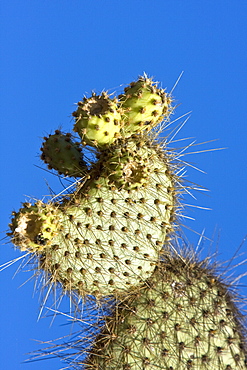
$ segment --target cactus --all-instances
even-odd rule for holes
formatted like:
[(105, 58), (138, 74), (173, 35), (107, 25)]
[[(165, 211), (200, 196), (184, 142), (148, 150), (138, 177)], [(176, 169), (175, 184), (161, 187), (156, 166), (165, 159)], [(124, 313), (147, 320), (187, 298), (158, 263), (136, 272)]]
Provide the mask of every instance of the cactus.
[(165, 370), (178, 369), (215, 369), (219, 370), (246, 369), (246, 349), (242, 332), (243, 328), (239, 319), (240, 315), (235, 305), (234, 300), (225, 284), (219, 280), (206, 262), (201, 262), (180, 257), (167, 256), (156, 269), (151, 277), (141, 286), (137, 290), (130, 292), (128, 296), (118, 303), (112, 315), (107, 317), (105, 327), (98, 337), (86, 361), (85, 370), (141, 370), (146, 369), (150, 370), (161, 369)]
[[(38, 258), (37, 269), (44, 271), (49, 278), (48, 283), (59, 283), (65, 293), (75, 293), (80, 298), (92, 294), (100, 302), (108, 297), (117, 299), (113, 314), (106, 318), (106, 325), (97, 338), (84, 363), (86, 370), (156, 370), (212, 369), (225, 370), (246, 368), (246, 351), (242, 324), (232, 296), (224, 283), (220, 281), (206, 262), (198, 262), (196, 257), (190, 258), (177, 250), (176, 257), (169, 243), (170, 234), (175, 232), (177, 224), (175, 215), (178, 208), (181, 178), (177, 179), (177, 165), (173, 163), (174, 155), (149, 132), (172, 112), (171, 97), (146, 75), (133, 82), (118, 98), (111, 98), (107, 93), (95, 94), (78, 103), (78, 109), (72, 114), (75, 118), (74, 131), (80, 135), (81, 143), (74, 142), (69, 134), (62, 134), (59, 130), (44, 140), (41, 157), (49, 167), (64, 175), (79, 178), (74, 185), (73, 191), (56, 201), (24, 203), (18, 212), (13, 213), (9, 235), (13, 243), (22, 251), (27, 251)], [(93, 147), (96, 159), (88, 165), (83, 159), (83, 149)]]
[(71, 134), (67, 133), (66, 135), (62, 134), (59, 130), (56, 130), (54, 134), (44, 138), (46, 140), (43, 144), (41, 149), (42, 153), (41, 158), (44, 162), (48, 164), (48, 168), (57, 170), (59, 174), (63, 174), (67, 176), (78, 177), (82, 177), (87, 169), (86, 163), (83, 161), (82, 156), (80, 145), (78, 143), (74, 143), (71, 139)]

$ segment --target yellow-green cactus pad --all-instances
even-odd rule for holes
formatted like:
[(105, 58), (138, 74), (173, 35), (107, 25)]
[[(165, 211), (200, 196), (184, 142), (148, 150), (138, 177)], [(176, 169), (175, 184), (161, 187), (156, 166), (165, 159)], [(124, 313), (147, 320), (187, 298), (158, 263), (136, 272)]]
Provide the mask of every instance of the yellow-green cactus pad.
[(41, 149), (42, 153), (41, 158), (44, 162), (48, 164), (48, 168), (57, 170), (59, 174), (75, 177), (82, 177), (87, 169), (86, 163), (83, 161), (82, 156), (81, 149), (79, 144), (72, 141), (70, 132), (64, 135), (58, 130), (56, 130), (55, 134), (46, 137)]
[(150, 79), (144, 76), (139, 78), (136, 82), (132, 82), (129, 87), (125, 88), (125, 93), (119, 96), (121, 103), (121, 108), (123, 109), (122, 118), (124, 122), (123, 132), (125, 137), (133, 133), (139, 133), (145, 130), (149, 131), (171, 113), (171, 98), (164, 90), (160, 88)]
[(102, 95), (98, 96), (94, 93), (89, 99), (85, 98), (78, 103), (78, 109), (73, 114), (76, 122), (73, 130), (79, 134), (84, 144), (88, 144), (92, 146), (99, 147), (105, 146), (113, 143), (119, 136), (121, 119), (116, 100), (111, 100), (106, 93), (102, 93)]
[(47, 249), (43, 255), (42, 268), (52, 274), (55, 280), (61, 282), (65, 289), (78, 289), (82, 294), (91, 293), (102, 295), (107, 295), (118, 292), (123, 292), (132, 287), (137, 285), (151, 275), (162, 252), (162, 249), (171, 230), (174, 218), (174, 194), (173, 181), (166, 165), (161, 159), (158, 160), (156, 155), (148, 173), (148, 186), (131, 190), (121, 189), (114, 185), (106, 176), (103, 168), (105, 164), (104, 160), (98, 164), (98, 177), (92, 174), (92, 179), (88, 180), (78, 192), (71, 204), (65, 205), (60, 221), (62, 231), (53, 238), (51, 248)]
[(212, 273), (198, 263), (170, 257), (156, 270), (151, 278), (136, 291), (130, 292), (129, 297), (118, 304), (113, 315), (107, 318), (105, 328), (97, 339), (85, 366), (85, 370), (158, 370), (184, 370), (188, 369), (205, 370), (246, 370), (246, 356), (240, 324), (236, 317), (238, 313), (227, 289)]

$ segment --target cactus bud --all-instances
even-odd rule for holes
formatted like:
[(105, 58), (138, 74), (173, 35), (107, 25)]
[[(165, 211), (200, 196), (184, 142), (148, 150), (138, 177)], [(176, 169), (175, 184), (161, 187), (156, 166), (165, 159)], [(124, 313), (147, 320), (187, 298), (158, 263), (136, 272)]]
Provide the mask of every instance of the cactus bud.
[(10, 225), (11, 233), (8, 234), (12, 237), (12, 242), (19, 247), (20, 250), (24, 251), (26, 250), (33, 253), (42, 252), (44, 248), (48, 247), (51, 243), (52, 238), (59, 232), (58, 227), (58, 216), (57, 218), (58, 210), (54, 206), (42, 203), (41, 200), (34, 205), (27, 203), (22, 205), (24, 206), (16, 213), (15, 212)]

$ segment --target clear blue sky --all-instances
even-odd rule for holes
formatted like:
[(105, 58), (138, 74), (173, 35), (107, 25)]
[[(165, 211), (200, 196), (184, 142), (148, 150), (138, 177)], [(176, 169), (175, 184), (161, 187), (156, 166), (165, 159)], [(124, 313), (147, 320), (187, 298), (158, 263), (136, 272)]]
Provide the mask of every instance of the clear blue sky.
[[(194, 148), (199, 150), (227, 146), (226, 150), (184, 157), (207, 173), (189, 170), (186, 178), (209, 189), (207, 194), (196, 194), (197, 200), (187, 198), (184, 202), (211, 208), (211, 212), (193, 208), (186, 208), (185, 213), (196, 221), (186, 221), (186, 225), (198, 233), (205, 229), (205, 235), (214, 241), (213, 246), (204, 242), (204, 255), (218, 249), (218, 259), (222, 261), (230, 259), (247, 234), (247, 139), (247, 112), (246, 108), (247, 94), (247, 2), (243, 0), (209, 0), (205, 1), (191, 0), (133, 0), (114, 1), (52, 0), (32, 1), (2, 0), (1, 5), (1, 140), (1, 224), (0, 229), (4, 238), (11, 211), (19, 208), (21, 201), (25, 201), (29, 195), (39, 199), (49, 193), (45, 180), (57, 191), (61, 189), (58, 180), (36, 166), (43, 166), (39, 158), (39, 151), (42, 136), (52, 132), (60, 126), (66, 131), (71, 129), (72, 125), (70, 116), (76, 102), (87, 92), (108, 89), (121, 91), (121, 84), (127, 84), (144, 72), (155, 77), (170, 91), (182, 71), (183, 75), (173, 94), (179, 106), (174, 119), (192, 110), (192, 115), (178, 137), (194, 137), (200, 143), (218, 138), (218, 141)], [(47, 341), (68, 333), (69, 329), (59, 326), (66, 321), (57, 319), (51, 326), (49, 317), (37, 321), (39, 310), (39, 294), (33, 294), (33, 281), (28, 281), (23, 287), (19, 286), (31, 277), (32, 272), (20, 272), (12, 279), (18, 267), (18, 263), (0, 273), (1, 368), (11, 370), (28, 369), (39, 370), (45, 367), (55, 370), (63, 366), (58, 359), (27, 364), (21, 363), (27, 358), (24, 354), (41, 347), (31, 339)], [(1, 264), (21, 255), (3, 239), (1, 247)], [(190, 241), (195, 244), (198, 236), (185, 230)], [(247, 296), (247, 276), (242, 281), (242, 293)], [(240, 250), (245, 253), (236, 262), (246, 259), (247, 242)], [(242, 274), (246, 269), (246, 264), (236, 269), (236, 274)]]

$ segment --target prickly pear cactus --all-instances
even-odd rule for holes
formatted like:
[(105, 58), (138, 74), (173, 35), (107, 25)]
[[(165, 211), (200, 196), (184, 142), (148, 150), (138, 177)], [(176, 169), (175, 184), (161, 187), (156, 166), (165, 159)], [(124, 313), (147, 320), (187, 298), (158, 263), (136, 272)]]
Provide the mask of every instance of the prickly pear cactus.
[(218, 280), (206, 264), (184, 259), (167, 257), (155, 271), (150, 279), (116, 306), (115, 313), (107, 318), (105, 328), (98, 337), (84, 368), (89, 370), (141, 370), (146, 369), (153, 370), (160, 369), (167, 370), (176, 369), (180, 370), (187, 369), (213, 369), (217, 370), (246, 369), (246, 351), (242, 334), (241, 324), (237, 319), (238, 313), (232, 298), (225, 285)]
[[(9, 235), (14, 245), (22, 251), (27, 251), (38, 258), (37, 269), (45, 272), (49, 283), (59, 283), (65, 292), (76, 292), (80, 299), (86, 295), (96, 295), (98, 299), (114, 296), (117, 302), (114, 313), (106, 319), (106, 326), (96, 340), (84, 363), (86, 370), (181, 370), (190, 369), (221, 370), (246, 369), (246, 354), (243, 331), (235, 304), (225, 285), (219, 281), (206, 263), (200, 263), (194, 258), (185, 257), (177, 251), (176, 257), (171, 253), (170, 234), (175, 232), (179, 189), (177, 185), (181, 183), (176, 174), (177, 166), (173, 161), (174, 155), (162, 144), (155, 140), (151, 130), (172, 112), (170, 96), (146, 75), (134, 82), (117, 98), (112, 98), (106, 93), (82, 99), (74, 113), (75, 123), (73, 129), (80, 137), (80, 143), (73, 141), (71, 134), (63, 134), (59, 131), (45, 139), (41, 149), (41, 159), (60, 174), (78, 178), (71, 192), (56, 201), (24, 203), (18, 212), (13, 213)], [(94, 150), (96, 159), (87, 164), (83, 155), (85, 147)]]
[[(173, 228), (175, 210), (177, 206), (175, 179), (171, 163), (172, 155), (165, 151), (149, 136), (135, 127), (135, 119), (139, 121), (139, 116), (131, 115), (131, 125), (126, 122), (126, 113), (132, 105), (136, 109), (135, 94), (143, 92), (145, 99), (140, 98), (143, 105), (148, 100), (152, 106), (161, 106), (165, 96), (163, 91), (153, 87), (150, 79), (140, 78), (131, 91), (132, 97), (128, 94), (122, 103), (117, 104), (117, 99), (111, 99), (106, 93), (99, 96), (95, 95), (79, 103), (78, 109), (74, 114), (76, 121), (74, 128), (81, 137), (81, 145), (72, 142), (70, 134), (62, 134), (59, 130), (44, 140), (41, 158), (51, 167), (68, 176), (79, 176), (83, 169), (85, 176), (77, 184), (75, 191), (59, 202), (37, 203), (25, 206), (13, 215), (10, 234), (13, 243), (21, 249), (36, 253), (39, 258), (39, 267), (47, 272), (51, 277), (51, 281), (61, 283), (65, 291), (77, 290), (81, 295), (94, 294), (99, 296), (122, 293), (146, 280), (153, 272)], [(82, 160), (83, 147), (85, 143), (98, 147), (97, 159), (91, 166), (90, 170), (86, 170), (86, 164)], [(165, 109), (162, 105), (156, 116), (163, 117)], [(153, 104), (154, 96), (158, 103)], [(151, 117), (145, 116), (145, 121)]]

